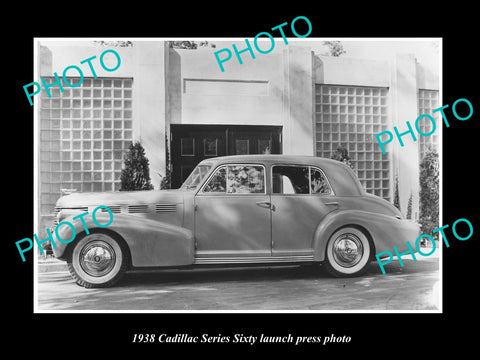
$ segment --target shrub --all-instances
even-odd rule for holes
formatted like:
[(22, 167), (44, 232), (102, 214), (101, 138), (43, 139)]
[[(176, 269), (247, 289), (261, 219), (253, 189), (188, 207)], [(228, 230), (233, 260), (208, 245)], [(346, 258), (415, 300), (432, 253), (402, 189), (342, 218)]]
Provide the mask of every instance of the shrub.
[(330, 158), (344, 163), (351, 168), (354, 169), (353, 165), (350, 159), (347, 148), (343, 146), (339, 146), (331, 155)]
[(160, 189), (171, 189), (171, 180), (172, 176), (171, 165), (171, 161), (168, 143), (168, 139), (166, 135), (165, 136), (165, 145), (166, 161), (166, 165), (165, 176), (161, 177)]
[(413, 194), (411, 193), (408, 201), (407, 208), (406, 218), (409, 219), (413, 218), (412, 217), (412, 206)]
[(121, 174), (121, 191), (148, 190), (154, 189), (150, 182), (149, 167), (149, 162), (145, 154), (145, 150), (139, 141), (130, 144), (128, 153), (124, 156), (124, 162), (125, 166)]
[(398, 174), (395, 178), (395, 185), (394, 194), (393, 205), (399, 210), (401, 210), (400, 205), (399, 195), (399, 191)]
[[(420, 164), (420, 192), (419, 196), (420, 204), (420, 216), (419, 220), (424, 234), (431, 234), (434, 229), (438, 228), (439, 224), (439, 164), (438, 153), (434, 150), (430, 150), (425, 155)], [(434, 234), (434, 236), (437, 240), (438, 233)]]

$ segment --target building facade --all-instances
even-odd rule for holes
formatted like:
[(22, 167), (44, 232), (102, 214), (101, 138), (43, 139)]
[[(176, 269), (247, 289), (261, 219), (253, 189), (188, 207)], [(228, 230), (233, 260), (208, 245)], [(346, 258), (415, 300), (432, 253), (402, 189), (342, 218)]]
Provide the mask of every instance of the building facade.
[[(84, 76), (81, 86), (72, 88), (65, 85), (62, 93), (57, 85), (50, 88), (51, 98), (43, 89), (35, 100), (38, 119), (38, 188), (39, 230), (50, 226), (55, 202), (65, 191), (118, 191), (124, 155), (132, 141), (140, 140), (149, 159), (152, 184), (158, 190), (168, 165), (172, 171), (172, 185), (177, 188), (197, 163), (208, 157), (234, 154), (277, 153), (329, 157), (340, 145), (348, 150), (354, 170), (367, 191), (392, 201), (396, 176), (403, 214), (412, 193), (412, 219), (418, 219), (419, 168), (420, 160), (429, 147), (439, 147), (439, 131), (428, 137), (419, 137), (418, 142), (404, 135), (404, 148), (394, 142), (388, 145), (384, 156), (375, 139), (375, 134), (396, 127), (406, 132), (405, 121), (413, 123), (418, 115), (432, 112), (439, 104), (439, 74), (417, 62), (413, 55), (399, 54), (388, 60), (369, 60), (318, 55), (313, 49), (316, 41), (290, 41), (286, 46), (280, 38), (271, 54), (260, 54), (254, 59), (247, 53), (242, 54), (243, 65), (234, 59), (224, 64), (225, 72), (221, 72), (213, 54), (220, 48), (231, 48), (232, 41), (215, 41), (216, 48), (175, 49), (165, 40), (139, 40), (126, 47), (112, 47), (121, 57), (121, 66), (112, 73), (97, 66), (94, 77), (83, 64)], [(66, 67), (96, 55), (97, 59), (107, 47), (88, 41), (68, 44), (45, 40), (38, 43), (38, 74), (49, 84), (55, 81), (54, 71), (60, 76)], [(78, 83), (79, 79), (68, 79), (71, 84)]]

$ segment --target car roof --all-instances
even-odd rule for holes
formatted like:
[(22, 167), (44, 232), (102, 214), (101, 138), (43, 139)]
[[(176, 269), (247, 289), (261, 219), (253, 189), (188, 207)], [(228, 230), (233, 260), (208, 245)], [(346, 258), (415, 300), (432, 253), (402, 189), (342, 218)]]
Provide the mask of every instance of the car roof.
[(330, 164), (343, 166), (342, 164), (335, 160), (313, 156), (301, 155), (293, 155), (271, 154), (256, 154), (252, 155), (239, 155), (221, 156), (203, 160), (202, 162), (213, 162), (217, 163), (232, 162), (251, 162), (274, 163), (284, 163), (312, 165)]
[(218, 157), (203, 160), (201, 163), (212, 163), (214, 167), (221, 164), (234, 163), (259, 163), (267, 165), (279, 164), (288, 165), (305, 165), (316, 166), (323, 170), (327, 178), (337, 196), (355, 196), (364, 195), (365, 191), (362, 185), (353, 171), (350, 167), (339, 161), (331, 159), (304, 155), (289, 155), (267, 154), (259, 154), (257, 155), (234, 155)]

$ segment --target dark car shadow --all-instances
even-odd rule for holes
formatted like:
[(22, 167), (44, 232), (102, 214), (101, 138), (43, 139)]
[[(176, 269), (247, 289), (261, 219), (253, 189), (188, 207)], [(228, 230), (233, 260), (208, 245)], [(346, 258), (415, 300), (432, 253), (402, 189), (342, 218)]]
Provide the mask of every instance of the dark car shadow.
[(248, 267), (200, 268), (184, 270), (183, 269), (153, 270), (136, 270), (128, 272), (120, 282), (116, 286), (125, 286), (155, 284), (173, 285), (184, 284), (195, 284), (229, 282), (245, 282), (280, 281), (300, 279), (316, 279), (328, 276), (319, 265), (292, 265), (290, 266), (263, 266)]
[[(307, 265), (261, 266), (237, 267), (210, 267), (190, 269), (140, 270), (129, 271), (124, 277), (116, 286), (123, 287), (139, 286), (152, 284), (175, 285), (196, 285), (208, 283), (237, 282), (262, 282), (266, 281), (277, 282), (296, 280), (308, 280), (337, 279), (344, 282), (346, 278), (336, 278), (326, 272), (323, 266), (316, 264), (309, 264)], [(430, 271), (438, 270), (438, 261), (420, 261), (404, 260), (404, 267), (400, 266), (399, 261), (393, 261), (385, 267), (386, 274), (382, 273), (377, 262), (371, 262), (368, 266), (366, 272), (359, 276), (347, 279), (361, 279), (365, 277), (380, 276), (393, 276), (413, 274), (420, 274)]]

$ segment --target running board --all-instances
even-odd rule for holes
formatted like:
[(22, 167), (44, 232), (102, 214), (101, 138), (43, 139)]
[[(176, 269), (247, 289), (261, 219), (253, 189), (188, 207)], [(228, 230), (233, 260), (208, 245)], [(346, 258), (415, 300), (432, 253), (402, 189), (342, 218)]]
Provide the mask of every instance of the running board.
[(306, 262), (310, 262), (314, 260), (314, 255), (297, 255), (295, 256), (268, 256), (260, 257), (256, 256), (244, 257), (214, 257), (206, 258), (208, 257), (195, 258), (194, 264), (198, 265), (205, 264), (252, 264), (275, 263), (287, 263)]

